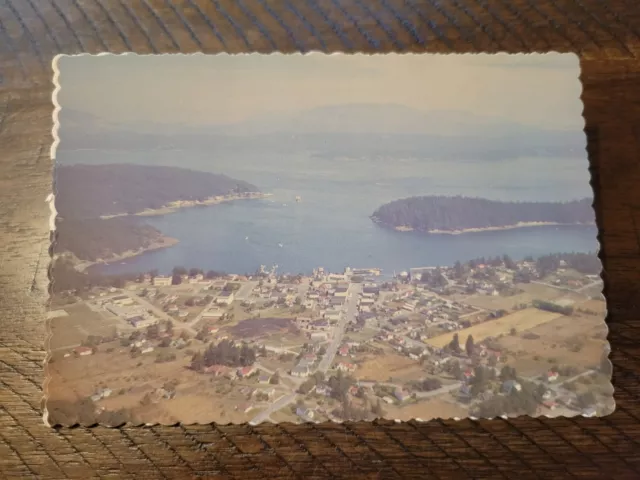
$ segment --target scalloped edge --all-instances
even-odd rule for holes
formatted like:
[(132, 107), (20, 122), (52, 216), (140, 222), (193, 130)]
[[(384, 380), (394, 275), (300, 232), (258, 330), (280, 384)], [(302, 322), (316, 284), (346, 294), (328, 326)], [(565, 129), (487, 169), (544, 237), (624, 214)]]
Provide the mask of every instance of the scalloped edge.
[[(522, 56), (535, 57), (554, 56), (573, 57), (577, 63), (580, 92), (579, 98), (582, 106), (581, 117), (583, 121), (584, 148), (589, 169), (589, 149), (585, 118), (583, 73), (580, 58), (575, 52), (547, 51), (535, 51), (527, 53), (512, 53), (503, 51), (490, 53), (484, 52), (443, 53), (429, 52), (326, 52), (316, 50), (305, 52), (273, 52), (223, 53), (209, 54), (201, 52), (187, 53), (141, 54), (134, 52), (111, 53), (111, 52), (67, 54), (57, 54), (52, 61), (53, 79), (52, 103), (54, 107), (52, 114), (53, 123), (52, 132), (53, 141), (50, 150), (50, 154), (53, 165), (52, 191), (45, 200), (50, 209), (49, 225), (50, 237), (50, 261), (48, 271), (48, 296), (54, 281), (50, 271), (54, 259), (53, 248), (55, 243), (57, 211), (55, 205), (55, 168), (56, 154), (60, 141), (59, 134), (59, 114), (62, 108), (58, 101), (58, 95), (61, 89), (58, 62), (62, 57), (105, 56), (286, 56), (308, 56), (312, 55), (333, 56), (384, 56), (388, 55), (409, 56), (420, 56), (429, 55), (433, 56), (506, 57)], [(47, 368), (51, 354), (49, 347), (52, 335), (50, 320), (47, 316), (46, 325), (43, 396), (43, 421), (46, 426), (56, 429), (65, 428), (148, 428), (162, 426), (200, 426), (205, 425), (228, 426), (247, 426), (252, 427), (270, 425), (306, 425), (341, 424), (410, 423), (425, 423), (452, 420), (458, 422), (467, 420), (475, 423), (497, 419), (508, 420), (522, 417), (527, 415), (503, 415), (489, 418), (469, 417), (435, 417), (425, 420), (417, 417), (407, 421), (380, 417), (368, 422), (337, 421), (317, 422), (283, 422), (277, 423), (265, 421), (256, 424), (249, 422), (240, 423), (196, 422), (188, 424), (181, 422), (167, 424), (159, 423), (125, 423), (117, 425), (108, 425), (99, 423), (64, 425), (50, 423), (47, 406), (48, 396), (48, 386), (51, 379)], [(605, 348), (610, 368), (613, 372), (613, 363), (610, 358), (611, 348), (609, 339), (610, 331), (607, 321), (608, 315), (608, 303), (605, 293), (607, 285), (602, 257), (601, 232), (596, 207), (596, 192), (593, 175), (589, 174), (593, 197), (592, 207), (598, 230), (598, 249), (597, 253), (601, 266), (600, 277), (603, 283), (601, 296), (605, 303), (605, 314), (604, 323), (607, 329)], [(615, 387), (613, 383), (613, 373), (608, 377), (612, 390), (613, 409), (606, 415), (590, 417), (580, 414), (570, 417), (559, 415), (537, 415), (532, 418), (600, 418), (610, 415), (617, 407), (615, 400)]]

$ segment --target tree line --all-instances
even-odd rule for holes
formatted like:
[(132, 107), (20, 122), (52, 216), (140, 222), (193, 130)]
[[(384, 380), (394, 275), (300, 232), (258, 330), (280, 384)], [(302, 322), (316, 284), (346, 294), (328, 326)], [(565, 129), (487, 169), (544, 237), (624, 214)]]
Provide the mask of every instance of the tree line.
[(244, 343), (240, 346), (236, 346), (231, 340), (223, 340), (217, 344), (212, 343), (206, 348), (204, 352), (197, 352), (193, 355), (190, 366), (194, 371), (201, 371), (205, 368), (214, 365), (222, 365), (230, 367), (238, 367), (251, 366), (256, 361), (257, 355), (257, 351)]

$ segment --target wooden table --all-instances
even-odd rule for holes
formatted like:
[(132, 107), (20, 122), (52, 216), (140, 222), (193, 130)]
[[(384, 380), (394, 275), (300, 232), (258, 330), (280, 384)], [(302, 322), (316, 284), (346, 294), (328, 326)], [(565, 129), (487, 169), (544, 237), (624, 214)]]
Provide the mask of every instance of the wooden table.
[[(0, 9), (0, 476), (8, 478), (235, 478), (535, 478), (640, 478), (640, 311), (640, 60), (640, 3), (635, 0), (294, 0), (1, 0)], [(321, 50), (329, 51), (498, 52), (571, 51), (581, 55), (588, 146), (602, 246), (617, 404), (616, 414), (600, 419), (531, 419), (414, 423), (229, 426), (190, 426), (112, 429), (104, 428), (49, 429), (41, 420), (45, 327), (43, 308), (48, 285), (48, 207), (44, 200), (51, 189), (52, 59), (56, 53), (107, 52), (221, 52)]]

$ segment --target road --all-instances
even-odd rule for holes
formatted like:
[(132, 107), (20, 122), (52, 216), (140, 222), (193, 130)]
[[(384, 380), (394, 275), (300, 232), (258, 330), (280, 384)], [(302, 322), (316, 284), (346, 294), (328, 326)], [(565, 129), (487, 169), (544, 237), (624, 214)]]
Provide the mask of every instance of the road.
[(546, 282), (536, 281), (531, 281), (531, 283), (541, 285), (563, 291), (570, 293), (573, 293), (589, 297), (589, 295), (584, 294), (583, 291), (594, 286), (602, 284), (602, 281), (596, 281), (586, 285), (577, 289), (572, 289), (565, 287), (554, 285)]
[(299, 394), (295, 393), (292, 393), (281, 397), (277, 400), (266, 409), (254, 417), (249, 423), (251, 425), (256, 425), (263, 422), (269, 418), (272, 414), (280, 410), (286, 406), (294, 402)]
[(248, 300), (252, 293), (254, 288), (258, 285), (259, 281), (247, 281), (243, 282), (241, 286), (235, 294), (234, 296), (236, 300), (240, 301), (244, 301)]
[(329, 369), (336, 355), (338, 349), (343, 339), (347, 324), (351, 321), (355, 321), (357, 313), (357, 307), (358, 299), (362, 290), (362, 285), (353, 283), (349, 287), (346, 302), (342, 316), (335, 328), (333, 338), (327, 348), (325, 353), (316, 370), (325, 373)]

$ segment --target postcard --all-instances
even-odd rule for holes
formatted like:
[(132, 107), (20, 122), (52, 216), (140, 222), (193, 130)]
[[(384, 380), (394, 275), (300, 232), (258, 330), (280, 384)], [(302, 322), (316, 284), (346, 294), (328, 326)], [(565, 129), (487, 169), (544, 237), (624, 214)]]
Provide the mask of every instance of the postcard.
[(575, 55), (328, 55), (316, 53), (307, 55), (61, 55), (54, 60), (54, 179), (55, 229), (52, 249), (45, 421), (50, 425), (81, 425), (326, 422), (515, 416), (602, 416), (614, 411), (602, 279), (580, 97), (579, 62)]

